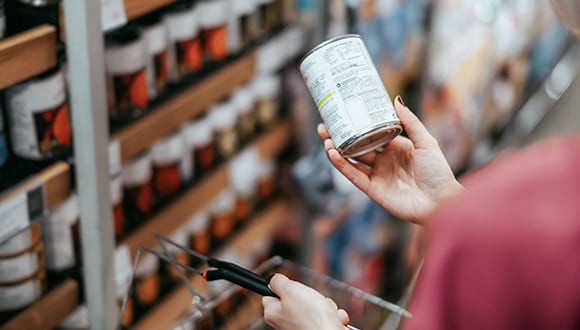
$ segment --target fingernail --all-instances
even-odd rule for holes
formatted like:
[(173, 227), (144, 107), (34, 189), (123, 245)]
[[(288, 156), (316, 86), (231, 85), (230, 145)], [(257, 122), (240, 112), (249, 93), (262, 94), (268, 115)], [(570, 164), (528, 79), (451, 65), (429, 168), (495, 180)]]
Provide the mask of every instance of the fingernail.
[(274, 277), (275, 273), (269, 273), (271, 274), (267, 275), (266, 280), (267, 284), (270, 284), (271, 279)]
[(405, 108), (406, 106), (406, 105), (401, 96), (400, 95), (396, 97), (397, 102), (404, 106)]

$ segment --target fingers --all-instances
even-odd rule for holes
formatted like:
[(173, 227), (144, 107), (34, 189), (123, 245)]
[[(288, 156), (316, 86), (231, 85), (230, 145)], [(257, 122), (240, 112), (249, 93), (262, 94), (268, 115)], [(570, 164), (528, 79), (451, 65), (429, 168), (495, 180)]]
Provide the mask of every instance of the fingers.
[(325, 124), (321, 123), (317, 125), (317, 130), (318, 134), (322, 140), (324, 140), (330, 138), (330, 136), (327, 129)]
[(268, 297), (266, 296), (262, 298), (262, 303), (264, 310), (264, 319), (266, 323), (272, 326), (276, 327), (276, 323), (278, 318), (282, 311), (282, 307), (281, 302), (279, 299), (272, 297)]
[(404, 103), (401, 97), (397, 96), (394, 103), (395, 109), (403, 126), (405, 131), (416, 148), (430, 149), (437, 146), (436, 140), (432, 137), (423, 124), (417, 117)]
[(337, 311), (337, 315), (340, 321), (343, 325), (345, 325), (349, 324), (350, 320), (348, 313), (343, 309), (338, 309)]
[(271, 279), (269, 283), (271, 290), (279, 296), (282, 297), (286, 295), (291, 289), (292, 281), (285, 276), (285, 275), (278, 273), (276, 273)]
[(327, 156), (335, 168), (340, 172), (358, 188), (362, 191), (366, 193), (370, 184), (370, 179), (368, 175), (368, 170), (366, 171), (360, 167), (365, 165), (358, 164), (356, 165), (351, 163), (343, 157), (340, 154), (336, 149), (331, 149), (327, 151)]

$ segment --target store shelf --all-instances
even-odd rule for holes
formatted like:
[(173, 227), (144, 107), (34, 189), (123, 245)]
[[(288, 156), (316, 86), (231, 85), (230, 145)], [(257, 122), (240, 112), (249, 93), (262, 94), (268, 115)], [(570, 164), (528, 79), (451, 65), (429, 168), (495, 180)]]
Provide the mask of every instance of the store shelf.
[[(252, 242), (258, 237), (264, 237), (273, 235), (278, 228), (284, 223), (286, 214), (291, 210), (290, 202), (284, 200), (280, 200), (273, 203), (263, 212), (250, 222), (248, 226), (227, 245), (224, 249), (232, 249), (241, 255), (247, 254)], [(164, 300), (136, 325), (135, 329), (168, 329), (187, 311), (191, 304), (192, 296), (184, 285), (170, 293)], [(192, 284), (196, 289), (203, 285), (203, 281), (198, 277), (192, 278)]]
[[(193, 214), (197, 211), (208, 205), (214, 199), (229, 185), (227, 165), (226, 163), (205, 178), (159, 214), (146, 223), (121, 243), (127, 245), (131, 252), (133, 257), (140, 246), (154, 248), (158, 245), (155, 237), (157, 234), (169, 236)], [(259, 154), (263, 157), (273, 157), (279, 153), (288, 143), (291, 138), (292, 128), (290, 120), (284, 120), (276, 125), (267, 132), (261, 135), (252, 145), (257, 148)]]
[(0, 40), (0, 81), (0, 89), (3, 89), (14, 84), (43, 72), (56, 65), (56, 32), (53, 26), (43, 25), (18, 34), (5, 39)]
[(251, 79), (254, 73), (255, 61), (255, 54), (249, 54), (228, 65), (166, 103), (149, 115), (118, 133), (113, 138), (119, 141), (121, 152), (121, 161), (126, 162), (147, 149), (158, 139), (166, 136), (192, 118), (206, 110), (209, 106), (231, 94), (238, 86)]
[(24, 194), (40, 186), (43, 190), (44, 200), (44, 210), (49, 210), (69, 196), (71, 189), (71, 184), (70, 167), (67, 163), (60, 161), (52, 165), (51, 165), (14, 186), (4, 191), (0, 192), (0, 206), (8, 200), (20, 194)]
[(52, 290), (38, 301), (25, 310), (20, 313), (0, 327), (0, 330), (25, 329), (50, 330), (55, 328), (72, 313), (78, 304), (79, 285), (76, 281), (68, 279)]
[(158, 9), (174, 2), (174, 0), (150, 0), (146, 1), (140, 0), (124, 0), (126, 14), (128, 19), (130, 20), (148, 13)]

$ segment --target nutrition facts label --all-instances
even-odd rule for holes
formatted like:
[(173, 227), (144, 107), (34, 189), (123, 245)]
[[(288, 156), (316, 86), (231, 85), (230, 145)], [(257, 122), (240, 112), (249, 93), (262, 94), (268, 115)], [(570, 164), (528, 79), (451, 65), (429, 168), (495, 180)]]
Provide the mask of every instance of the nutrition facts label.
[(380, 126), (385, 123), (398, 120), (390, 99), (376, 70), (361, 38), (356, 36), (349, 36), (331, 41), (315, 50), (305, 58), (300, 67), (305, 80), (323, 119), (336, 146), (340, 146), (351, 138), (359, 136), (367, 130)]

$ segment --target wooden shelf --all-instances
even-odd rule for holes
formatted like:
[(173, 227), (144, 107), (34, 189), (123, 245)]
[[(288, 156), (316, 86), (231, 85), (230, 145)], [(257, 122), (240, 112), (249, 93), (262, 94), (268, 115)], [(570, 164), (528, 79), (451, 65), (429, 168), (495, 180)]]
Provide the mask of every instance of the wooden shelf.
[(131, 20), (135, 18), (151, 12), (174, 2), (174, 0), (149, 0), (145, 1), (141, 0), (124, 0), (126, 14), (128, 19)]
[(20, 194), (23, 194), (40, 186), (43, 186), (44, 204), (44, 210), (49, 210), (61, 202), (69, 196), (71, 189), (70, 167), (66, 162), (60, 161), (35, 174), (19, 184), (1, 193), (0, 194), (0, 205), (11, 198)]
[(76, 281), (68, 279), (52, 290), (46, 295), (28, 308), (20, 313), (0, 327), (1, 330), (24, 329), (51, 330), (55, 328), (70, 315), (78, 305), (78, 300), (79, 286)]
[[(247, 249), (251, 246), (256, 237), (263, 237), (272, 235), (286, 220), (285, 216), (291, 209), (290, 202), (282, 200), (273, 203), (261, 214), (251, 221), (249, 225), (228, 244), (225, 248), (231, 248), (240, 254), (243, 255), (248, 253)], [(191, 295), (185, 286), (181, 286), (176, 289), (162, 302), (145, 317), (141, 319), (135, 328), (138, 329), (168, 329), (187, 311), (191, 304)], [(191, 279), (193, 287), (197, 289), (205, 283), (198, 276)]]
[(249, 54), (230, 64), (166, 103), (149, 115), (115, 135), (114, 139), (119, 141), (121, 152), (121, 162), (125, 162), (133, 158), (150, 147), (157, 140), (168, 135), (187, 121), (206, 110), (211, 105), (229, 95), (239, 86), (251, 79), (255, 71), (255, 54)]
[(54, 27), (47, 25), (43, 25), (18, 34), (5, 39), (0, 40), (0, 90), (41, 73), (55, 66), (56, 62), (56, 32)]
[[(229, 184), (227, 165), (226, 163), (205, 178), (159, 214), (153, 218), (149, 220), (135, 232), (125, 239), (122, 243), (128, 246), (132, 256), (134, 256), (138, 248), (142, 246), (154, 248), (158, 245), (154, 235), (159, 234), (165, 236), (169, 236), (193, 214), (205, 207), (223, 191)], [(256, 147), (259, 153), (263, 158), (275, 156), (287, 145), (291, 138), (292, 128), (290, 120), (284, 120), (277, 124), (269, 131), (263, 134), (251, 145)]]

